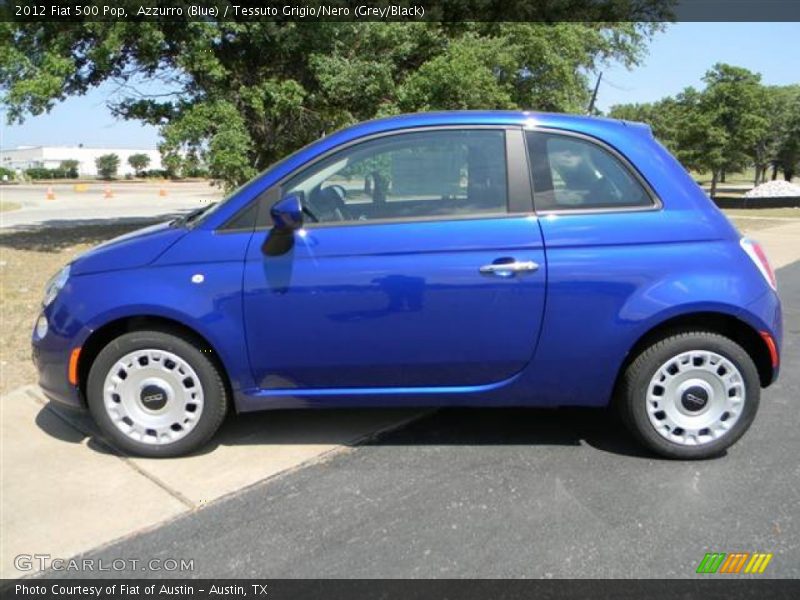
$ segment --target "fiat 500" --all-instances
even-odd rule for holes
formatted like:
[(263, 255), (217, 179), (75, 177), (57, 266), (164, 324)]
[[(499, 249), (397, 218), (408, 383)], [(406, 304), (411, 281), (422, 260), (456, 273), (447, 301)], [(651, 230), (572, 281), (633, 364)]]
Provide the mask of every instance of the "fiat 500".
[(778, 377), (782, 314), (773, 273), (759, 244), (741, 235), (644, 125), (585, 117), (521, 112), (447, 112), (401, 116), (362, 123), (323, 138), (281, 161), (216, 205), (115, 239), (79, 257), (50, 279), (33, 335), (33, 353), (42, 389), (51, 400), (89, 409), (101, 430), (123, 451), (146, 456), (174, 456), (196, 450), (213, 436), (228, 411), (357, 406), (616, 406), (635, 437), (660, 456), (689, 459), (718, 455), (743, 435), (756, 416), (760, 392)]

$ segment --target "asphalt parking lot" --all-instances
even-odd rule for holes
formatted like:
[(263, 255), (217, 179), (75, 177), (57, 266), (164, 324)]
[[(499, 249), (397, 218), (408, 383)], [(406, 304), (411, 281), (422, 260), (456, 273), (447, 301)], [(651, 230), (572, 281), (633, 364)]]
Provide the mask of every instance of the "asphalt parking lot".
[[(766, 577), (800, 578), (800, 464), (797, 459), (800, 437), (800, 261), (777, 271), (786, 320), (781, 380), (763, 393), (760, 413), (751, 431), (722, 458), (702, 462), (665, 461), (648, 455), (632, 442), (612, 415), (604, 411), (478, 410), (442, 410), (365, 445), (270, 480), (162, 526), (83, 555), (108, 561), (119, 558), (194, 559), (194, 576), (294, 578), (307, 577), (522, 577), (545, 578), (620, 577), (691, 577), (706, 552), (774, 552)], [(164, 576), (160, 573), (114, 571), (96, 576)], [(44, 576), (82, 576), (78, 573), (48, 573)], [(134, 502), (118, 510), (137, 510)]]

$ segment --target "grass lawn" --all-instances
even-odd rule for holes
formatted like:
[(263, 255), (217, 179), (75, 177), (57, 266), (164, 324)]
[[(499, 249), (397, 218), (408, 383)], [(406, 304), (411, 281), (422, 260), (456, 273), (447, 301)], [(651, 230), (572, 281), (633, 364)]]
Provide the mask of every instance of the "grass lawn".
[(796, 218), (800, 219), (800, 208), (787, 207), (785, 208), (766, 208), (744, 209), (724, 209), (723, 212), (728, 215), (734, 217), (771, 218)]
[(19, 386), (36, 382), (36, 373), (31, 360), (30, 338), (34, 322), (40, 312), (43, 287), (50, 276), (80, 253), (106, 240), (147, 224), (116, 224), (112, 221), (108, 224), (76, 227), (34, 228), (28, 230), (0, 231), (0, 338), (3, 342), (0, 346), (0, 395)]
[[(728, 185), (747, 185), (752, 186), (755, 175), (755, 170), (751, 167), (739, 173), (727, 173), (725, 182), (718, 182), (718, 186), (723, 188)], [(690, 171), (691, 176), (702, 185), (711, 185), (712, 173), (702, 173), (694, 171)], [(771, 167), (768, 171), (767, 181), (771, 181)], [(793, 177), (793, 183), (798, 183), (798, 177)], [(778, 179), (783, 180), (783, 175), (779, 172)]]
[(724, 209), (723, 213), (727, 215), (738, 229), (743, 233), (751, 232), (786, 224), (788, 219), (795, 218), (800, 219), (800, 208), (766, 208), (762, 209)]
[(8, 201), (0, 199), (0, 212), (5, 212), (20, 209), (21, 205), (15, 202)]
[(763, 218), (738, 218), (733, 215), (730, 219), (739, 231), (741, 233), (746, 235), (756, 231), (787, 224), (787, 221), (774, 219)]

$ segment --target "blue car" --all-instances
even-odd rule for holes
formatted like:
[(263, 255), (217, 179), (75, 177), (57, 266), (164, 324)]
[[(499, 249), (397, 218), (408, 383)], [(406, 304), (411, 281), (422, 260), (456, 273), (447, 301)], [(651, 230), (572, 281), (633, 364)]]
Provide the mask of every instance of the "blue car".
[(54, 401), (89, 409), (101, 430), (123, 451), (146, 456), (174, 456), (194, 451), (211, 438), (228, 412), (289, 408), (433, 406), (616, 406), (633, 434), (656, 454), (691, 460), (720, 454), (744, 434), (755, 418), (761, 391), (778, 377), (782, 324), (775, 277), (759, 244), (742, 236), (643, 124), (568, 115), (485, 111), (405, 115), (362, 123), (321, 139), (281, 161), (216, 205), (115, 239), (79, 257), (50, 280), (32, 338), (41, 389)]

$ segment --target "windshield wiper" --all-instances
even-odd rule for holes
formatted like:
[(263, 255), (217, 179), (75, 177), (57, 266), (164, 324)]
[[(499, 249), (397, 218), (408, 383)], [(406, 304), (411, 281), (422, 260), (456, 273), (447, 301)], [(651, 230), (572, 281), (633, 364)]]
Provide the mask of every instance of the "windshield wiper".
[(189, 223), (195, 220), (217, 203), (213, 202), (203, 207), (196, 209), (177, 218), (172, 221), (172, 226), (181, 226)]

